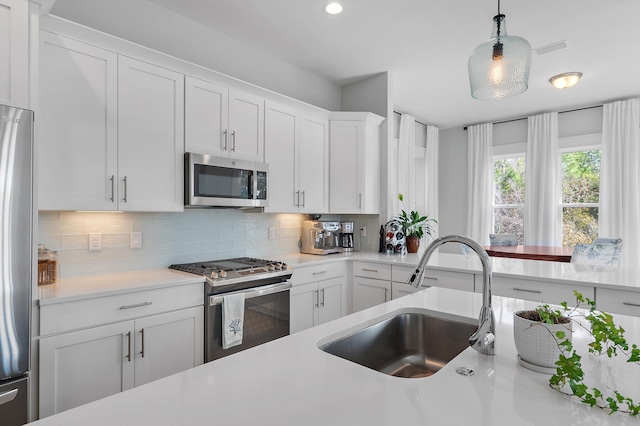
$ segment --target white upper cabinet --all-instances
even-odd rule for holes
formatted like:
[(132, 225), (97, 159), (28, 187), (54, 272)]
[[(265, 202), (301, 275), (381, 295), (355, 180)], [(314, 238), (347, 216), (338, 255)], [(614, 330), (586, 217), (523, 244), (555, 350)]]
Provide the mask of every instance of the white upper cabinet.
[(347, 112), (331, 113), (330, 136), (330, 213), (379, 214), (380, 194), (380, 125), (384, 118), (371, 113)]
[(121, 210), (134, 211), (182, 211), (184, 202), (183, 193), (184, 75), (150, 64), (126, 57), (119, 56), (118, 114), (118, 163), (119, 167), (118, 202)]
[(230, 89), (226, 87), (187, 76), (185, 82), (185, 151), (189, 152), (254, 161), (264, 162), (264, 98), (234, 89)]
[(328, 213), (328, 120), (304, 114), (293, 108), (267, 101), (265, 113), (265, 160), (269, 165), (269, 207), (264, 211), (286, 213)]
[(23, 108), (29, 108), (29, 2), (25, 0), (0, 0), (0, 104), (8, 105)]
[(116, 210), (117, 148), (117, 92), (118, 76), (117, 57), (115, 53), (47, 32), (40, 31), (40, 137), (37, 145), (39, 188), (39, 210)]
[(183, 75), (160, 67), (119, 55), (110, 51), (41, 30), (40, 55), (40, 125), (38, 146), (39, 210), (158, 211), (183, 211), (183, 175), (184, 89)]

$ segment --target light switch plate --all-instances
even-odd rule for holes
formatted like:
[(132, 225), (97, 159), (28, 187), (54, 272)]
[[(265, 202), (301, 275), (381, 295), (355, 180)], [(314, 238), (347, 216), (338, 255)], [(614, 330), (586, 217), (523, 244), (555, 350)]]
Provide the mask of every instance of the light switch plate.
[(130, 237), (130, 248), (141, 248), (142, 246), (142, 233), (140, 232), (131, 232)]
[(275, 240), (276, 238), (276, 228), (274, 227), (269, 227), (268, 234), (268, 238), (271, 240)]

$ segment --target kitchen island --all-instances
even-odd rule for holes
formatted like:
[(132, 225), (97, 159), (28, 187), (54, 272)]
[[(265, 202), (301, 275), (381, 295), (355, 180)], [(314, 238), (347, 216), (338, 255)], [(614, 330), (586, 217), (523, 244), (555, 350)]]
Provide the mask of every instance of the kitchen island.
[[(469, 347), (432, 377), (408, 379), (388, 376), (323, 352), (317, 345), (347, 334), (397, 311), (432, 311), (439, 315), (462, 317), (474, 322), (481, 305), (481, 294), (438, 288), (430, 288), (248, 350), (58, 414), (35, 423), (39, 425), (252, 425), (256, 424), (303, 425), (526, 425), (540, 424), (597, 425), (640, 425), (640, 419), (618, 414), (609, 415), (603, 410), (586, 406), (549, 388), (547, 384), (548, 376), (528, 370), (518, 364), (512, 334), (512, 312), (536, 305), (531, 302), (493, 296), (497, 327), (496, 356), (482, 356)], [(640, 367), (609, 360), (591, 361), (585, 356), (585, 370), (596, 371), (596, 384), (604, 388), (610, 385), (635, 399), (639, 398)], [(618, 322), (625, 327), (630, 341), (640, 342), (640, 318), (617, 316)], [(582, 348), (586, 343), (586, 333), (576, 329), (574, 344)], [(456, 374), (457, 367), (472, 368), (476, 374), (469, 377)]]

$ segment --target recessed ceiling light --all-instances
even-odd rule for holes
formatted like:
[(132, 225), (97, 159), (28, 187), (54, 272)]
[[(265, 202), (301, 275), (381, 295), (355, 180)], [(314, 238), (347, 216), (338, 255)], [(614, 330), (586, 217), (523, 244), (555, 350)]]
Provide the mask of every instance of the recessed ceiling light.
[(327, 5), (325, 9), (326, 12), (333, 15), (341, 13), (343, 9), (342, 5), (338, 3), (334, 2)]
[(582, 76), (582, 72), (567, 72), (552, 77), (548, 80), (555, 88), (562, 89), (566, 89), (574, 86)]

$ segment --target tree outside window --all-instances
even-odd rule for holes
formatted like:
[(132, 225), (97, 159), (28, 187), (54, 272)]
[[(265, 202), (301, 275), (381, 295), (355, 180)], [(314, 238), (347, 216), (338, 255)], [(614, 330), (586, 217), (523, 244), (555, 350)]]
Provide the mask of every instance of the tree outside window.
[(599, 196), (601, 151), (597, 149), (567, 152), (562, 153), (562, 170), (563, 174), (562, 185), (563, 237), (563, 246), (572, 247), (579, 243), (591, 243), (598, 235)]
[(494, 159), (494, 199), (493, 203), (494, 221), (494, 233), (510, 233), (515, 234), (518, 238), (519, 244), (523, 244), (524, 240), (524, 219), (525, 187), (525, 156), (511, 156), (513, 157)]

